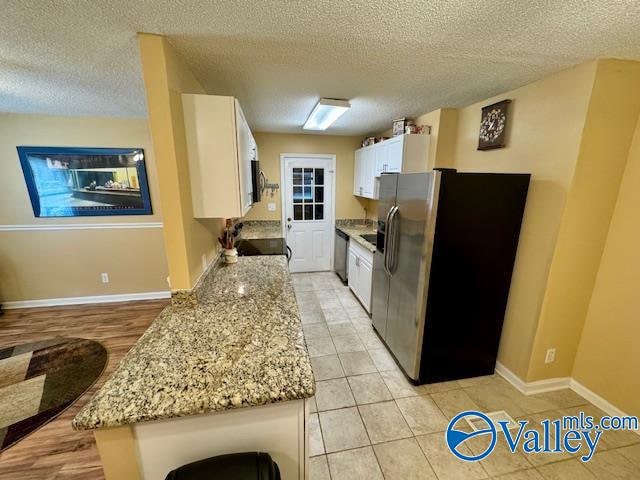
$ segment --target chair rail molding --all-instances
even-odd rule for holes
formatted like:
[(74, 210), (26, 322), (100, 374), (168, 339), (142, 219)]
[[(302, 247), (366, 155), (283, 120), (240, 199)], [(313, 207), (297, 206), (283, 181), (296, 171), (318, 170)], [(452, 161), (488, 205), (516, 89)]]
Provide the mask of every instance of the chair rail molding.
[(14, 224), (0, 225), (0, 232), (5, 231), (35, 231), (58, 230), (82, 230), (105, 229), (134, 229), (163, 228), (163, 222), (128, 222), (126, 223), (107, 223), (63, 224)]

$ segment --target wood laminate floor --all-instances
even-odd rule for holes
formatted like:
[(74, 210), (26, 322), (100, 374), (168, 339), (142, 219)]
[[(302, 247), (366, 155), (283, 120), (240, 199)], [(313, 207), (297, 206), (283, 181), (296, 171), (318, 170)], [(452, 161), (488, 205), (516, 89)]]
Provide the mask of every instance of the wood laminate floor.
[(6, 480), (80, 480), (102, 480), (104, 477), (97, 449), (91, 432), (75, 432), (69, 422), (111, 373), (123, 357), (166, 305), (168, 300), (29, 309), (10, 310), (0, 317), (0, 348), (59, 336), (91, 339), (101, 342), (108, 351), (109, 357), (107, 367), (98, 381), (72, 406), (51, 422), (0, 454), (0, 480)]

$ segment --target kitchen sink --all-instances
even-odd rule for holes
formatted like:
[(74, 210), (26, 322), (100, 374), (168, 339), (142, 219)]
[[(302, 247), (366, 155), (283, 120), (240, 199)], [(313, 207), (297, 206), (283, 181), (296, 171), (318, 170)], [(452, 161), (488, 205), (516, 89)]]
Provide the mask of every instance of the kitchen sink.
[(375, 246), (376, 245), (377, 235), (378, 234), (364, 234), (360, 236), (365, 239), (368, 242), (374, 245)]

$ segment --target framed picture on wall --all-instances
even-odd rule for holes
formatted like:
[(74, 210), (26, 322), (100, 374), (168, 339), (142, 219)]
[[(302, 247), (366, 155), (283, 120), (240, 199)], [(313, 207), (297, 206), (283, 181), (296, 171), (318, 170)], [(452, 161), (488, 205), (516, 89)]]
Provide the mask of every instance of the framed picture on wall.
[(508, 114), (508, 107), (512, 100), (504, 100), (484, 107), (483, 106), (482, 110), (478, 144), (477, 150), (487, 150), (501, 148), (505, 146), (505, 135), (507, 126)]
[(143, 148), (80, 148), (19, 146), (17, 149), (33, 211), (36, 217), (61, 217), (123, 215), (151, 215), (152, 210), (145, 164), (145, 156)]

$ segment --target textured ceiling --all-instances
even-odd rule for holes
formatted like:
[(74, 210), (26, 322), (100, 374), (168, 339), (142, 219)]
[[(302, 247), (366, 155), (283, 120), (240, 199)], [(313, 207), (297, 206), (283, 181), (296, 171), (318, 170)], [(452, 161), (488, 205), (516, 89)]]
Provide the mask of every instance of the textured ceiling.
[(640, 2), (636, 0), (601, 1), (575, 0), (453, 0), (398, 2), (374, 0), (259, 1), (119, 0), (85, 1), (4, 0), (0, 22), (0, 111), (73, 115), (146, 116), (145, 100), (135, 31), (165, 34), (209, 93), (238, 96), (251, 126), (255, 131), (298, 132), (319, 97), (348, 98), (353, 106), (327, 133), (360, 134), (388, 128), (393, 117), (414, 116), (442, 106), (463, 106), (596, 57), (640, 58)]

